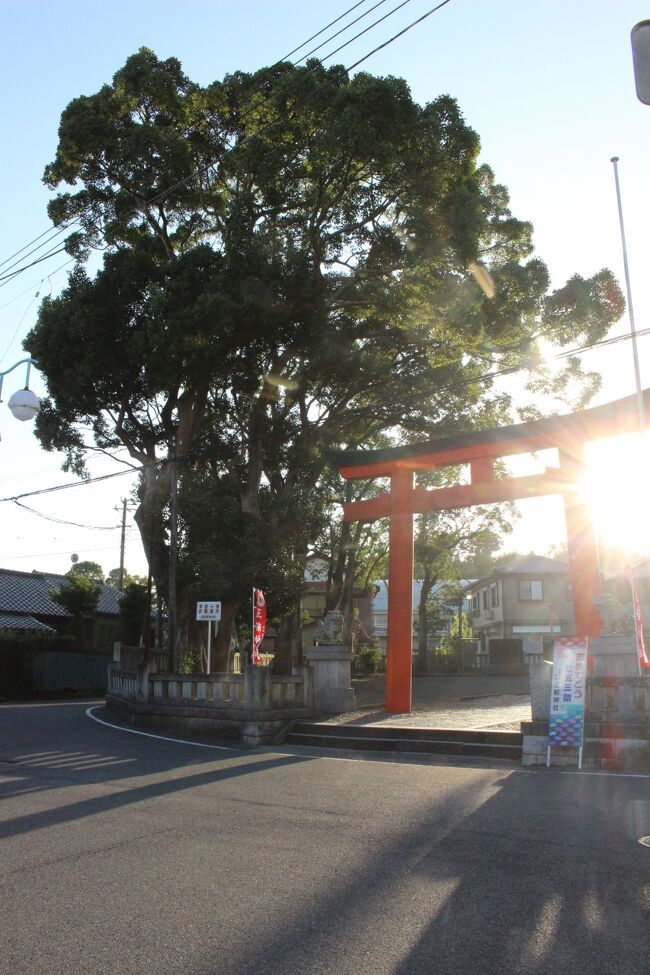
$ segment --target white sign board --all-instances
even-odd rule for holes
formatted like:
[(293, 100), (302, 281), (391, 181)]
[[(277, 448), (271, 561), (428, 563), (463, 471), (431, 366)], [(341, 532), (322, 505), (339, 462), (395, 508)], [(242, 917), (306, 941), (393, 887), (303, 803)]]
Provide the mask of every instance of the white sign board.
[(201, 601), (197, 602), (196, 621), (221, 621), (221, 601)]

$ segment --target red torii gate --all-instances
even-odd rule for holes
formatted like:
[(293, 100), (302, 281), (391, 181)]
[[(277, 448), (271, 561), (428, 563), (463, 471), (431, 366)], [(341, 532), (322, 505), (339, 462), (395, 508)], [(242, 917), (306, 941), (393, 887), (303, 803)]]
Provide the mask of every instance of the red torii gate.
[[(577, 486), (584, 471), (584, 443), (639, 430), (639, 417), (636, 397), (632, 396), (576, 413), (483, 431), (472, 432), (407, 446), (381, 450), (337, 452), (335, 460), (344, 479), (390, 478), (390, 490), (372, 499), (344, 504), (344, 521), (371, 521), (384, 517), (390, 517), (386, 705), (388, 713), (410, 712), (412, 696), (412, 630), (413, 514), (563, 493), (571, 580), (577, 636), (598, 636), (603, 626), (593, 599), (601, 592), (595, 536), (585, 501), (581, 497)], [(560, 466), (532, 476), (496, 478), (493, 464), (498, 458), (557, 447)], [(415, 472), (469, 463), (471, 483), (430, 490), (414, 486)], [(643, 393), (647, 421), (650, 417), (650, 388)]]

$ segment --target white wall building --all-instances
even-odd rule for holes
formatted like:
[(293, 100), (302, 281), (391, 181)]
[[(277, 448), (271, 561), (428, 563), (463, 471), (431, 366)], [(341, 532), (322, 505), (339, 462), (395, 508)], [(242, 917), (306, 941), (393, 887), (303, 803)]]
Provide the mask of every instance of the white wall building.
[[(378, 590), (373, 600), (373, 618), (375, 631), (378, 642), (385, 654), (386, 650), (388, 602), (388, 590), (384, 580), (377, 580), (374, 584)], [(417, 647), (417, 635), (416, 626), (418, 619), (418, 608), (423, 582), (419, 580), (414, 580), (412, 586), (413, 621), (414, 627), (414, 647)], [(433, 587), (432, 594), (436, 593), (447, 586), (455, 584), (455, 581), (443, 580)], [(453, 617), (457, 611), (457, 606), (455, 610), (450, 609), (447, 620), (445, 630), (448, 631)], [(463, 602), (463, 613), (470, 614), (470, 604), (466, 597)], [(471, 580), (459, 580), (464, 589), (471, 585)], [(430, 633), (430, 639), (435, 635)]]

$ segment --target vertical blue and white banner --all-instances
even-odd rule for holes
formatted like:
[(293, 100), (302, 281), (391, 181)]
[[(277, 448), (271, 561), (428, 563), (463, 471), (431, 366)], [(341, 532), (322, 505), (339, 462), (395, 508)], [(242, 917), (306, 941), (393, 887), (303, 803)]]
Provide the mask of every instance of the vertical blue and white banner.
[(588, 649), (588, 638), (574, 638), (558, 638), (554, 641), (553, 670), (549, 722), (549, 745), (583, 748), (587, 661)]

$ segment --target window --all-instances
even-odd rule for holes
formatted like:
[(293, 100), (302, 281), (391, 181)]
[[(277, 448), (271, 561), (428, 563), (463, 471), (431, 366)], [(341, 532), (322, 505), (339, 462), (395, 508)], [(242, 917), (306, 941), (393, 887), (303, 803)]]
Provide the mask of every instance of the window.
[(482, 606), (484, 610), (487, 610), (488, 608), (489, 603), (488, 598), (488, 589), (484, 589), (482, 592)]
[(479, 598), (478, 594), (472, 594), (472, 616), (479, 616)]
[(499, 606), (499, 596), (498, 583), (493, 583), (490, 588), (491, 602), (491, 606), (494, 608)]
[(519, 597), (520, 601), (542, 601), (543, 595), (542, 580), (519, 580)]

